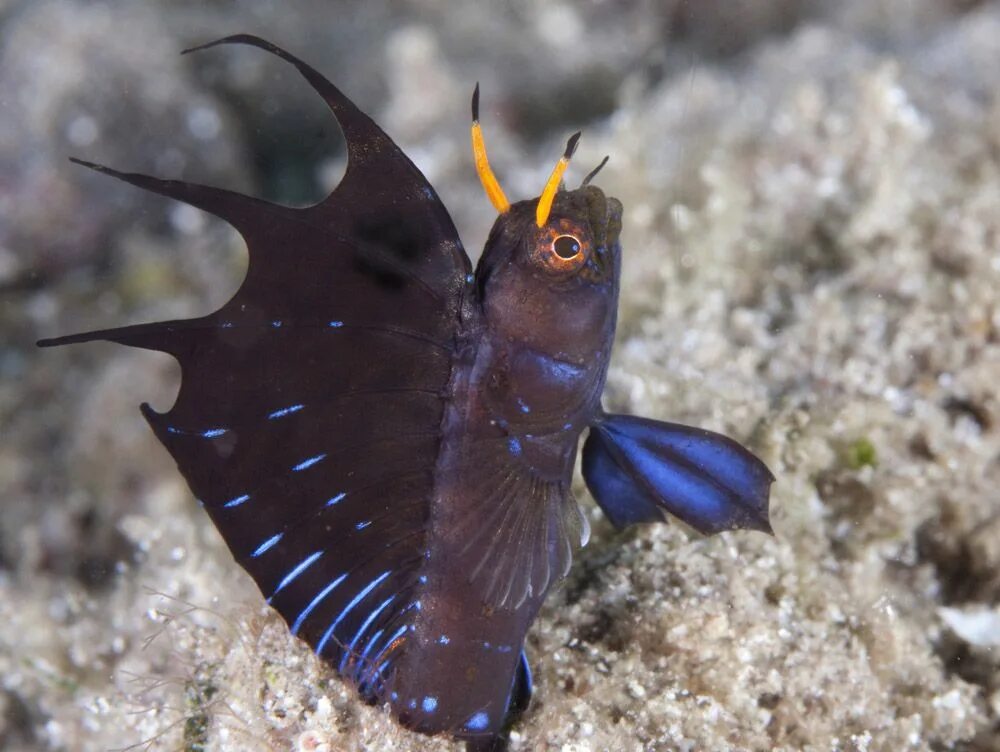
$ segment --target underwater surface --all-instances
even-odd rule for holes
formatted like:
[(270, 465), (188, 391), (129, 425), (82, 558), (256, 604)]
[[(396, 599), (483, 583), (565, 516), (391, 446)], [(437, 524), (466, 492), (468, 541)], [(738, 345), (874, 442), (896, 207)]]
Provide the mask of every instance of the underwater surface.
[(165, 412), (176, 397), (180, 370), (169, 356), (106, 344), (38, 351), (35, 340), (76, 331), (208, 314), (232, 297), (246, 269), (246, 246), (225, 222), (70, 164), (71, 156), (126, 170), (207, 183), (301, 207), (320, 199), (340, 180), (347, 159), (336, 121), (291, 68), (255, 50), (230, 48), (181, 57), (180, 50), (235, 32), (259, 33), (313, 64), (379, 122), (431, 181), (474, 261), (496, 215), (479, 186), (469, 144), (469, 96), (478, 80), (492, 166), (511, 197), (536, 196), (571, 132), (584, 131), (566, 181), (574, 186), (608, 153), (599, 186), (624, 205), (622, 298), (604, 408), (709, 428), (746, 443), (772, 470), (771, 536), (734, 531), (707, 538), (674, 521), (615, 532), (576, 474), (573, 488), (593, 531), (566, 579), (550, 593), (526, 641), (536, 684), (532, 705), (510, 733), (513, 750), (999, 750), (1000, 733), (1000, 3), (953, 0), (802, 0), (463, 4), (451, 2), (0, 2), (0, 748), (7, 750), (356, 750), (459, 750), (459, 742), (409, 733), (378, 707), (367, 707), (273, 612), (231, 555), (137, 409), (143, 401)]

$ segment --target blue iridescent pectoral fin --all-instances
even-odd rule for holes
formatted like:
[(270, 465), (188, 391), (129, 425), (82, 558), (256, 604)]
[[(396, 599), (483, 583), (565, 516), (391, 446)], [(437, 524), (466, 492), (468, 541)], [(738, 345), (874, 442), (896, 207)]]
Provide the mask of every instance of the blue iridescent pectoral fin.
[(620, 528), (634, 523), (664, 521), (666, 511), (706, 535), (734, 529), (750, 529), (771, 533), (768, 510), (769, 488), (775, 478), (760, 460), (737, 442), (719, 434), (696, 428), (630, 416), (605, 415), (591, 426), (583, 451), (583, 474), (589, 489), (611, 522)]

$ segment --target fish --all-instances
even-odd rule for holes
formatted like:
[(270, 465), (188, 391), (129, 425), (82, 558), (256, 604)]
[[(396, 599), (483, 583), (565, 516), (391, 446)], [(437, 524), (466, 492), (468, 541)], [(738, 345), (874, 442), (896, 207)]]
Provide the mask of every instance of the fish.
[(443, 202), (421, 172), (380, 127), (313, 67), (263, 38), (239, 33), (185, 52), (235, 44), (259, 48), (291, 64), (327, 104), (345, 136), (348, 161), (343, 179), (327, 198), (307, 208), (292, 208), (214, 187), (129, 173), (77, 159), (77, 164), (208, 212), (231, 224), (246, 241), (250, 260), (244, 281), (228, 303), (203, 317), (135, 325), (39, 340), (41, 348), (101, 340), (167, 353), (179, 362), (183, 378), (175, 404), (164, 413), (142, 404), (140, 410), (229, 548), (289, 628), (369, 703), (385, 706), (406, 729), (453, 736), (472, 750), (501, 750), (534, 691), (524, 640), (547, 595), (569, 570), (574, 550), (588, 541), (589, 525), (570, 488), (583, 432), (582, 471), (587, 488), (612, 524), (618, 528), (675, 518), (704, 534), (741, 529), (769, 532), (769, 490), (774, 477), (762, 461), (734, 440), (702, 429), (604, 411), (602, 400), (616, 326), (621, 270), (622, 204), (592, 183), (604, 161), (573, 190), (563, 180), (581, 134), (573, 134), (538, 198), (509, 202), (490, 166), (479, 118), (479, 86), (473, 94), (471, 138), (477, 174), (498, 215), (474, 269)]

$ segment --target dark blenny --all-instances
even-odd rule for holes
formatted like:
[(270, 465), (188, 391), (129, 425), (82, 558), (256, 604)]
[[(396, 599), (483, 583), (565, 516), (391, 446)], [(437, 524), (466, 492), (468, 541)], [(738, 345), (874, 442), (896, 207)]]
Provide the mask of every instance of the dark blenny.
[(43, 347), (101, 339), (169, 353), (181, 362), (183, 378), (177, 403), (164, 415), (143, 404), (143, 413), (243, 567), (286, 622), (370, 702), (385, 703), (407, 728), (465, 738), (476, 749), (500, 748), (510, 723), (526, 707), (532, 689), (524, 638), (548, 591), (569, 569), (573, 547), (586, 542), (588, 525), (569, 489), (580, 435), (587, 428), (583, 467), (588, 487), (615, 526), (664, 520), (666, 511), (705, 533), (741, 528), (768, 531), (769, 471), (752, 454), (727, 438), (703, 430), (602, 412), (601, 400), (615, 328), (619, 284), (621, 204), (586, 181), (578, 190), (564, 191), (561, 181), (579, 135), (573, 137), (540, 197), (510, 205), (490, 170), (478, 122), (478, 88), (473, 101), (473, 141), (477, 170), (499, 214), (475, 274), (446, 210), (425, 178), (380, 128), (312, 68), (260, 38), (239, 35), (212, 44), (242, 43), (262, 48), (292, 63), (328, 103), (347, 137), (349, 164), (344, 180), (326, 200), (306, 209), (293, 209), (205, 186), (121, 173), (89, 163), (91, 168), (210, 212), (231, 223), (245, 237), (251, 258), (246, 278), (233, 300), (206, 317), (126, 327), (41, 341)]

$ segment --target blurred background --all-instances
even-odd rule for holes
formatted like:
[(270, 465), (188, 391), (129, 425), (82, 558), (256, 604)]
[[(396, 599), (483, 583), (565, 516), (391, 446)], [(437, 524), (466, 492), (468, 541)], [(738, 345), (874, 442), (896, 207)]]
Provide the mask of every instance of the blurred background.
[(180, 372), (170, 358), (103, 344), (39, 352), (34, 340), (70, 332), (208, 313), (236, 292), (247, 260), (238, 235), (216, 219), (69, 164), (70, 155), (136, 172), (208, 183), (299, 206), (325, 197), (345, 168), (343, 142), (332, 116), (290, 67), (256, 49), (220, 48), (181, 57), (180, 50), (236, 32), (258, 33), (316, 66), (379, 122), (435, 184), (474, 261), (495, 217), (475, 177), (468, 140), (469, 98), (477, 80), (482, 88), (482, 119), (494, 169), (512, 200), (536, 196), (570, 132), (584, 130), (569, 183), (611, 155), (597, 183), (625, 204), (621, 325), (606, 399), (609, 408), (703, 425), (751, 443), (774, 470), (774, 539), (739, 533), (704, 541), (673, 525), (615, 534), (579, 488), (596, 533), (564, 587), (552, 596), (529, 642), (539, 688), (534, 706), (513, 736), (514, 749), (1000, 750), (1000, 3), (981, 0), (613, 0), (468, 3), (440, 0), (215, 0), (0, 0), (0, 748), (7, 750), (210, 749), (455, 749), (453, 743), (407, 735), (376, 710), (365, 709), (284, 630), (234, 563), (136, 409), (144, 400), (165, 411), (176, 393)]

